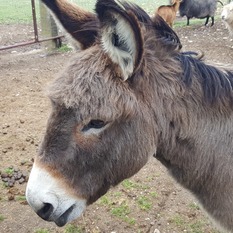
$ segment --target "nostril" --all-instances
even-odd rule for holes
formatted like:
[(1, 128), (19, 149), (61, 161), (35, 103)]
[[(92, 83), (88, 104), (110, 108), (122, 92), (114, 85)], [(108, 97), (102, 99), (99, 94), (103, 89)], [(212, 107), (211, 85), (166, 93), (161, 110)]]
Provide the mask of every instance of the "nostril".
[(38, 211), (37, 212), (38, 215), (43, 219), (48, 221), (50, 216), (51, 216), (52, 213), (54, 208), (53, 207), (50, 203), (44, 203), (44, 206)]

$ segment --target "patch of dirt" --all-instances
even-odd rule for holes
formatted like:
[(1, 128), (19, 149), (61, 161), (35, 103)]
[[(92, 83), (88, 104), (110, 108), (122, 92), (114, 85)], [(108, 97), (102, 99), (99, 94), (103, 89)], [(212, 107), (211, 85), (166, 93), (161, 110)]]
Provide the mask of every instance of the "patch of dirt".
[[(165, 168), (153, 158), (138, 174), (114, 188), (105, 196), (89, 207), (81, 218), (62, 228), (58, 228), (52, 223), (45, 222), (38, 217), (25, 202), (24, 194), (26, 183), (15, 182), (12, 188), (6, 186), (4, 182), (0, 180), (0, 232), (18, 233), (35, 232), (90, 232), (95, 233), (102, 232), (153, 233), (194, 232), (213, 233), (217, 231), (200, 208), (192, 195), (177, 184), (168, 174)], [(3, 174), (9, 172), (12, 168), (17, 171), (21, 171), (25, 174), (29, 173), (42, 135), (45, 129), (46, 121), (49, 113), (50, 105), (44, 91), (47, 85), (63, 68), (73, 53), (56, 53), (47, 57), (38, 45), (32, 46), (22, 47), (0, 52), (0, 78), (1, 82), (0, 89), (1, 96), (0, 101), (0, 169)], [(233, 43), (228, 36), (228, 32), (220, 21), (212, 27), (197, 25), (175, 29), (183, 44), (183, 50), (204, 51), (205, 60), (233, 65)], [(18, 26), (7, 25), (11, 38), (16, 38), (18, 33), (23, 31), (24, 26)], [(7, 28), (0, 27), (0, 35), (4, 34)]]

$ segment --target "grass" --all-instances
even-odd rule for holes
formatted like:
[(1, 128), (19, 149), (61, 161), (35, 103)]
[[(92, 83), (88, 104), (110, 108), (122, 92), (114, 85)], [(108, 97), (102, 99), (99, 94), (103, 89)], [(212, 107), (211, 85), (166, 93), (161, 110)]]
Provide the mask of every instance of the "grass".
[[(2, 182), (2, 188), (6, 189), (7, 187), (8, 189), (8, 185), (7, 182)], [(2, 196), (0, 200), (3, 200)]]
[(26, 201), (26, 196), (22, 195), (19, 195), (15, 197), (15, 200), (18, 201)]
[[(127, 198), (120, 198), (123, 196), (122, 192), (114, 192), (116, 193), (108, 194), (107, 194), (101, 197), (98, 201), (98, 203), (104, 206), (106, 206), (112, 215), (122, 220), (130, 225), (134, 225), (136, 221), (135, 220), (134, 218), (130, 217), (131, 210), (128, 204), (127, 203)], [(120, 201), (117, 200), (121, 199), (120, 200)], [(111, 194), (111, 198), (110, 196)]]
[(145, 187), (148, 188), (146, 185), (133, 181), (130, 179), (126, 179), (121, 184), (127, 192), (126, 193), (124, 192), (126, 191), (109, 193), (101, 197), (98, 201), (99, 204), (104, 206), (107, 207), (109, 212), (114, 216), (122, 220), (130, 225), (134, 225), (137, 221), (132, 217), (131, 208), (146, 211), (146, 212), (150, 211), (153, 207), (153, 203), (152, 199), (153, 199), (159, 196), (158, 195), (156, 191), (146, 192), (143, 196), (142, 194), (139, 196), (135, 198), (130, 197), (125, 194), (127, 193), (136, 192), (140, 192), (145, 190)]
[(193, 202), (189, 204), (189, 208), (193, 209), (194, 210), (200, 210), (200, 207), (194, 202)]
[(72, 48), (70, 47), (66, 44), (62, 44), (62, 46), (56, 50), (60, 51), (58, 52), (67, 52), (72, 51)]
[(203, 221), (196, 221), (196, 222), (189, 224), (190, 232), (195, 233), (204, 233), (203, 226), (204, 228), (205, 224)]
[[(204, 26), (205, 22), (206, 22), (206, 18), (204, 19), (191, 18), (189, 24), (190, 27), (196, 25)], [(174, 25), (174, 29), (178, 28), (179, 27), (186, 27), (187, 25), (187, 19), (184, 15), (183, 19), (185, 20), (178, 21), (180, 20), (175, 20)], [(220, 15), (216, 15), (215, 18), (215, 22), (221, 20), (221, 19)], [(208, 25), (210, 25), (212, 21), (213, 20), (209, 19)]]
[(158, 193), (154, 191), (152, 192), (150, 192), (150, 196), (154, 198), (157, 198), (158, 197)]
[(110, 199), (107, 194), (103, 196), (98, 200), (99, 203), (105, 206), (111, 206), (112, 205), (112, 201)]
[(14, 168), (10, 167), (7, 168), (3, 171), (9, 175), (13, 175), (14, 171)]
[[(194, 18), (190, 19), (189, 27), (190, 25), (190, 27), (196, 25), (204, 25), (205, 23), (205, 19), (201, 19)], [(175, 21), (174, 25), (174, 29), (180, 27), (186, 27), (187, 25), (186, 16), (185, 18), (184, 16), (185, 20), (179, 21)]]
[(177, 214), (173, 216), (170, 220), (170, 222), (175, 224), (176, 226), (180, 227), (184, 227), (186, 225), (185, 221), (181, 215)]
[[(186, 232), (193, 233), (205, 233), (206, 231), (207, 222), (204, 221), (206, 220), (201, 220), (197, 219), (193, 221), (189, 221), (191, 220), (185, 217), (187, 216), (183, 216), (179, 214), (177, 214), (170, 218), (170, 223), (172, 223), (174, 224), (183, 231), (185, 228)], [(212, 229), (211, 233), (220, 233), (219, 231)]]
[[(129, 224), (130, 225), (134, 225), (136, 221), (135, 219), (130, 216), (131, 215), (131, 206), (133, 206), (132, 208), (135, 208), (135, 204), (139, 209), (146, 211), (148, 211), (152, 209), (153, 205), (152, 199), (158, 197), (158, 193), (154, 191), (148, 192), (147, 191), (145, 195), (140, 195), (140, 196), (134, 199), (130, 198), (126, 195), (125, 196), (125, 191), (119, 192), (118, 190), (118, 192), (107, 194), (101, 197), (98, 201), (99, 204), (107, 207), (111, 214)], [(138, 192), (143, 193), (140, 191), (143, 191), (148, 188), (148, 185), (143, 184), (133, 181), (130, 179), (125, 179), (121, 184), (125, 190), (128, 190), (127, 193), (134, 192)]]
[(123, 187), (130, 190), (130, 189), (137, 188), (140, 186), (136, 183), (128, 179), (127, 179), (123, 181), (122, 184)]
[(0, 222), (4, 221), (5, 217), (4, 216), (0, 214)]
[[(169, 0), (155, 0), (157, 1), (145, 0), (142, 1), (138, 0), (130, 0), (130, 2), (132, 2), (138, 5), (144, 9), (147, 13), (152, 14), (154, 13), (156, 8), (160, 5), (164, 4), (168, 4), (169, 2)], [(84, 0), (73, 0), (71, 1), (75, 3), (80, 6), (81, 6), (86, 9), (93, 12), (96, 1), (97, 0), (89, 0), (88, 3)]]
[(68, 224), (65, 228), (64, 233), (80, 233), (84, 232), (82, 228), (80, 227), (74, 226), (76, 225)]
[(128, 205), (124, 202), (122, 202), (119, 206), (115, 207), (114, 206), (111, 210), (111, 214), (121, 219), (127, 223), (131, 224), (129, 225), (134, 225), (135, 223), (136, 222), (134, 218), (129, 217), (129, 215), (131, 212), (131, 211)]
[[(32, 23), (32, 16), (31, 1), (27, 0), (22, 0), (18, 1), (12, 0), (5, 1), (7, 0), (0, 0), (0, 24), (3, 23)], [(170, 3), (169, 2), (169, 0), (155, 0), (157, 1), (146, 0), (140, 1), (142, 0), (130, 0), (130, 2), (132, 2), (138, 5), (144, 9), (149, 15), (153, 15), (158, 6), (162, 5)], [(93, 11), (95, 7), (96, 0), (88, 0), (90, 1), (82, 0), (69, 0), (72, 2), (85, 9), (89, 11)], [(39, 7), (39, 0), (35, 0), (36, 9), (36, 13), (38, 21), (39, 21), (40, 16)], [(190, 22), (191, 25), (200, 22), (204, 21), (205, 20), (192, 19)], [(185, 21), (181, 23), (180, 22), (176, 22), (174, 26), (178, 27), (186, 25), (186, 21)], [(225, 1), (223, 0), (223, 2), (227, 2)]]
[(149, 199), (149, 198), (145, 196), (142, 196), (137, 199), (137, 203), (141, 210), (143, 210), (147, 211), (151, 209), (152, 207), (152, 203)]
[(45, 228), (42, 229), (38, 229), (33, 232), (35, 233), (49, 233), (51, 232), (47, 229), (43, 229)]
[[(31, 1), (25, 0), (16, 1), (14, 0), (0, 0), (0, 24), (7, 23), (32, 23), (32, 16)], [(143, 7), (144, 10), (150, 14), (153, 14), (155, 10), (159, 5), (164, 4), (169, 1), (163, 0), (159, 0), (155, 1), (147, 0), (139, 1), (141, 0), (131, 0), (131, 2), (133, 2), (137, 4), (142, 7)], [(70, 1), (87, 10), (92, 11), (93, 11), (95, 6), (96, 0), (88, 0), (90, 1), (82, 0), (70, 0)], [(36, 8), (36, 12), (37, 18), (38, 20), (40, 16), (39, 11), (39, 0), (35, 0)]]
[[(9, 1), (4, 0), (0, 0), (0, 23), (31, 23), (32, 21), (32, 16), (31, 1), (25, 0), (16, 1), (14, 0), (7, 0)], [(37, 1), (37, 7), (38, 5), (38, 0)]]
[(129, 190), (134, 189), (139, 189), (144, 190), (149, 188), (149, 186), (141, 183), (137, 183), (132, 181), (132, 180), (127, 179), (123, 181), (122, 184), (123, 187)]

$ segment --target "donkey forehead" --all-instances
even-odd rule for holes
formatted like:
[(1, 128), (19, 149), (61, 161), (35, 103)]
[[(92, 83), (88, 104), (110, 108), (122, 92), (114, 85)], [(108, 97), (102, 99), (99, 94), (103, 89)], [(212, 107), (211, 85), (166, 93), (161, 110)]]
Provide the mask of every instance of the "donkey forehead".
[(82, 51), (79, 56), (75, 57), (67, 68), (48, 88), (48, 95), (50, 99), (60, 105), (64, 105), (67, 108), (74, 108), (78, 110), (80, 114), (84, 117), (91, 114), (109, 117), (113, 117), (115, 115), (122, 115), (126, 111), (128, 115), (136, 101), (135, 97), (127, 82), (123, 82), (117, 75), (117, 68), (113, 64), (109, 65), (109, 58), (97, 50)]

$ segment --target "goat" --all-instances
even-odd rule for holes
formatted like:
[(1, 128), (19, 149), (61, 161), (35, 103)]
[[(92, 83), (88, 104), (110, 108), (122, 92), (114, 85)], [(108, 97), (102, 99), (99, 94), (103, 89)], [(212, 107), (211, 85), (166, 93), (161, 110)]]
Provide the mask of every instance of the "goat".
[(224, 22), (226, 26), (229, 31), (230, 35), (232, 35), (233, 37), (233, 2), (230, 3), (224, 6), (221, 14), (221, 17)]
[(183, 1), (181, 0), (174, 0), (173, 4), (171, 5), (163, 5), (158, 8), (156, 12), (158, 14), (159, 14), (170, 27), (173, 27), (173, 24), (175, 20), (177, 12), (179, 8), (180, 4)]

